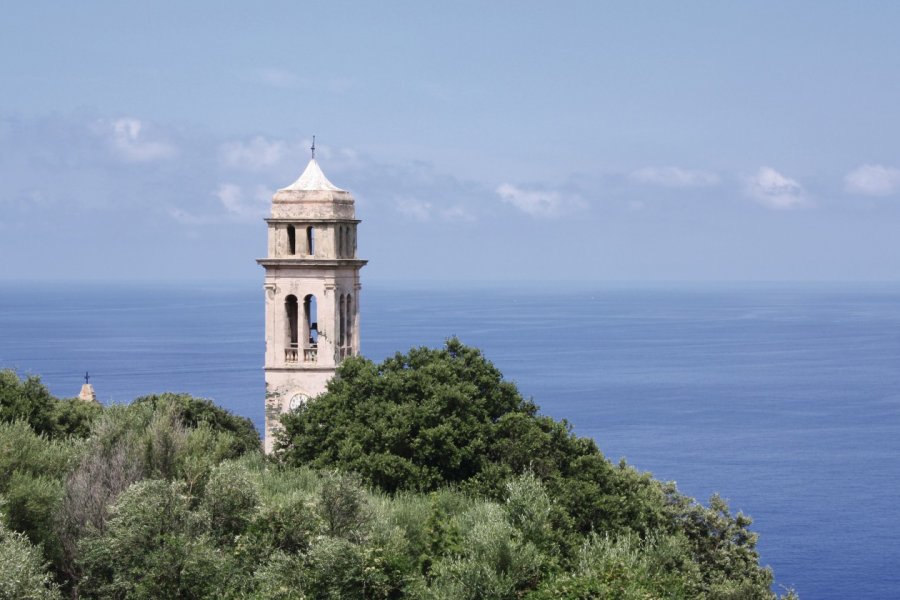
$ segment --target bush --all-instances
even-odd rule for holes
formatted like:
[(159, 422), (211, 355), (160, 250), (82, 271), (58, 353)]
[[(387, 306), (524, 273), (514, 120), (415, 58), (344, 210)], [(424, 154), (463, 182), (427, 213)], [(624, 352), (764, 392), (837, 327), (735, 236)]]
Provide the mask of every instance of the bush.
[(460, 516), (455, 523), (461, 533), (460, 551), (436, 562), (433, 568), (433, 581), (430, 595), (435, 598), (472, 599), (491, 598), (500, 600), (517, 598), (521, 593), (537, 584), (540, 579), (543, 557), (533, 544), (524, 540), (520, 532), (510, 525), (503, 510), (493, 503), (482, 503)]
[(51, 440), (45, 435), (36, 433), (26, 422), (22, 420), (10, 423), (0, 423), (0, 494), (5, 491), (12, 475), (17, 472), (38, 476), (44, 476), (60, 480), (68, 470), (80, 451), (80, 445), (62, 440)]
[(366, 493), (364, 489), (356, 476), (335, 472), (326, 474), (319, 496), (319, 512), (324, 522), (328, 535), (338, 538), (344, 538), (350, 540), (360, 540), (364, 538), (371, 516), (371, 512), (367, 502)]
[(234, 543), (236, 537), (243, 533), (250, 523), (257, 509), (259, 498), (253, 481), (248, 471), (242, 464), (235, 462), (225, 462), (214, 468), (207, 484), (202, 504), (209, 514), (212, 534), (222, 543)]
[(23, 381), (12, 370), (1, 370), (0, 375), (0, 422), (26, 421), (35, 432), (52, 438), (69, 436), (86, 437), (91, 423), (102, 410), (99, 404), (73, 399), (59, 400), (52, 396), (37, 376), (30, 376)]
[(81, 541), (81, 565), (84, 575), (81, 581), (81, 591), (85, 596), (99, 598), (198, 598), (213, 595), (227, 579), (228, 567), (226, 557), (215, 549), (206, 535), (204, 522), (190, 510), (190, 500), (183, 483), (158, 480), (146, 480), (134, 484), (121, 495), (111, 512), (111, 517), (104, 532), (92, 532)]
[(193, 429), (205, 424), (209, 426), (211, 430), (219, 432), (228, 432), (233, 434), (231, 452), (236, 456), (249, 452), (257, 452), (261, 450), (259, 435), (250, 419), (235, 415), (206, 399), (195, 398), (187, 394), (164, 393), (159, 395), (152, 395), (136, 398), (133, 404), (138, 406), (147, 405), (154, 411), (161, 405), (171, 405), (175, 407), (185, 427)]
[[(325, 394), (282, 417), (283, 428), (277, 444), (277, 455), (284, 465), (334, 469), (358, 473), (365, 482), (392, 494), (404, 490), (428, 491), (452, 484), (476, 496), (506, 502), (515, 534), (550, 557), (541, 564), (568, 566), (583, 537), (597, 531), (615, 538), (635, 534), (643, 537), (681, 535), (689, 543), (691, 559), (702, 569), (705, 592), (738, 581), (761, 594), (768, 594), (772, 574), (759, 566), (755, 535), (748, 530), (748, 518), (730, 515), (715, 499), (708, 510), (678, 493), (673, 485), (662, 483), (622, 462), (615, 466), (603, 456), (593, 440), (574, 436), (569, 425), (540, 415), (479, 351), (451, 338), (441, 350), (418, 348), (388, 359), (378, 365), (359, 357), (343, 361)], [(450, 546), (442, 515), (435, 514), (429, 539), (413, 541), (421, 553), (422, 572), (440, 571), (442, 589), (451, 589), (455, 571), (487, 582), (489, 570), (479, 575), (468, 570), (476, 567), (462, 555), (450, 563), (434, 555)], [(506, 590), (500, 578), (490, 584)], [(726, 543), (719, 543), (724, 530)]]
[[(60, 416), (81, 406), (51, 399), (37, 380), (22, 382), (6, 373), (5, 389), (28, 399), (13, 412), (18, 420), (0, 423), (0, 501), (7, 507), (0, 521), (0, 600), (6, 597), (59, 597), (43, 562), (50, 559), (65, 594), (87, 598), (518, 598), (770, 598), (771, 571), (760, 568), (749, 520), (715, 496), (706, 507), (621, 462), (616, 466), (604, 458), (593, 441), (573, 435), (568, 425), (542, 416), (477, 352), (452, 339), (443, 350), (418, 349), (376, 365), (362, 359), (346, 360), (326, 394), (286, 419), (278, 463), (261, 455), (253, 426), (206, 401), (173, 394), (145, 397), (131, 405), (106, 407), (96, 417)], [(51, 429), (40, 415), (53, 412), (59, 429), (37, 433), (31, 424)], [(25, 535), (44, 549), (43, 559)], [(7, 532), (7, 523), (24, 533)]]
[(50, 436), (57, 435), (56, 408), (56, 401), (37, 376), (31, 376), (21, 381), (14, 371), (4, 369), (0, 374), (0, 421), (9, 422), (24, 420), (36, 433)]
[(7, 530), (0, 518), (0, 600), (59, 600), (61, 596), (47, 569), (39, 549), (33, 546), (23, 534)]
[(477, 351), (451, 339), (444, 350), (415, 349), (404, 355), (398, 354), (378, 365), (362, 358), (352, 358), (342, 362), (338, 376), (330, 382), (327, 393), (282, 418), (283, 432), (278, 445), (279, 453), (288, 464), (306, 464), (322, 468), (338, 468), (359, 473), (369, 482), (389, 492), (402, 489), (431, 491), (449, 483), (466, 481), (481, 473), (489, 462), (497, 421), (505, 414), (512, 412), (534, 413), (534, 406), (521, 398), (513, 385), (503, 381), (500, 373)]
[(62, 496), (63, 486), (60, 480), (40, 475), (36, 476), (16, 471), (7, 483), (7, 489), (4, 494), (6, 519), (11, 529), (26, 534), (31, 542), (43, 548), (45, 555), (49, 558), (59, 559), (58, 537), (54, 525), (55, 515)]
[(579, 550), (576, 569), (570, 573), (563, 573), (547, 579), (537, 590), (527, 596), (528, 600), (579, 600), (587, 598), (613, 598), (625, 600), (642, 600), (646, 598), (697, 599), (709, 597), (701, 589), (699, 569), (690, 562), (689, 553), (685, 539), (678, 537), (650, 538), (643, 540), (631, 534), (615, 539), (606, 536), (590, 535)]

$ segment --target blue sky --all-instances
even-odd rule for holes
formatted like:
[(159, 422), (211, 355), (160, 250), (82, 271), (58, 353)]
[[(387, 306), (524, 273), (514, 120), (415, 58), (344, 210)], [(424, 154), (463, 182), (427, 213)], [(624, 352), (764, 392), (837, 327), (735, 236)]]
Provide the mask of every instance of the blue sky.
[(16, 2), (5, 6), (0, 33), (0, 279), (260, 280), (263, 271), (253, 261), (265, 252), (264, 216), (273, 190), (292, 182), (306, 165), (311, 134), (317, 134), (320, 163), (332, 182), (354, 192), (360, 219), (360, 254), (371, 261), (363, 275), (368, 281), (545, 280), (629, 281), (900, 280), (900, 3), (811, 2), (701, 2), (243, 3)]

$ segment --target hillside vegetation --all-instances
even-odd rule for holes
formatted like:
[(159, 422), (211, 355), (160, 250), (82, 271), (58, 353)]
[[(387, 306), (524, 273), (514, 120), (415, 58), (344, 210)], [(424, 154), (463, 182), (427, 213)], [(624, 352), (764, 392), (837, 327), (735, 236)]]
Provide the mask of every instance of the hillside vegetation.
[(748, 517), (733, 514), (717, 496), (706, 507), (625, 464), (609, 463), (591, 440), (574, 436), (567, 425), (542, 416), (478, 351), (451, 339), (443, 350), (415, 349), (377, 364), (361, 358), (347, 359), (326, 393), (283, 419), (284, 428), (275, 457), (262, 456), (253, 424), (206, 401), (179, 394), (162, 394), (107, 408), (52, 397), (38, 379), (0, 372), (0, 598), (238, 598), (631, 599), (676, 598), (737, 599), (771, 598), (772, 572), (760, 566)]

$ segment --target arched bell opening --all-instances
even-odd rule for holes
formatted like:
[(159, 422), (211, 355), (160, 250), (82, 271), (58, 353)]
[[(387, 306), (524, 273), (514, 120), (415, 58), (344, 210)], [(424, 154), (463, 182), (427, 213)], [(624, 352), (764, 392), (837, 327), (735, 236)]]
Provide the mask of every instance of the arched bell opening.
[(353, 336), (354, 332), (353, 329), (355, 316), (353, 310), (352, 296), (349, 293), (346, 297), (346, 316), (345, 321), (346, 325), (345, 330), (345, 344), (347, 349), (346, 356), (353, 356)]
[(294, 225), (288, 225), (287, 229), (288, 243), (288, 255), (296, 255), (296, 230)]
[(310, 294), (304, 297), (303, 308), (303, 337), (304, 345), (303, 358), (304, 362), (317, 362), (318, 339), (319, 335), (317, 321), (317, 302), (314, 295)]
[(288, 295), (285, 299), (285, 362), (290, 363), (294, 363), (298, 362), (299, 356), (299, 307), (297, 297), (293, 295)]

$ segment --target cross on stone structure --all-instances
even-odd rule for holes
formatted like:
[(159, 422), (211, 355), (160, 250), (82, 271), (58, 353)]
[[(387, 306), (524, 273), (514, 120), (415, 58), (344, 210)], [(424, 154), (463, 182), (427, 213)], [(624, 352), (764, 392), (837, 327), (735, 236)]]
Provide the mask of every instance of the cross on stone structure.
[(85, 382), (85, 384), (89, 384), (89, 381), (90, 377), (88, 372), (86, 371), (84, 376)]
[(315, 159), (315, 135), (312, 136), (311, 156), (312, 159)]

